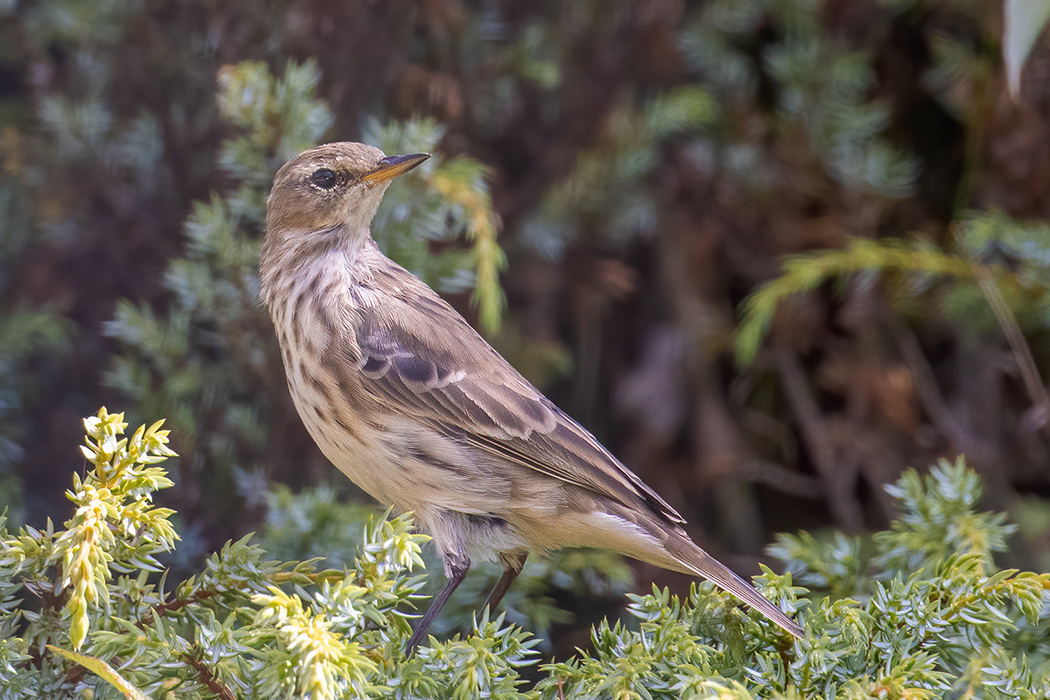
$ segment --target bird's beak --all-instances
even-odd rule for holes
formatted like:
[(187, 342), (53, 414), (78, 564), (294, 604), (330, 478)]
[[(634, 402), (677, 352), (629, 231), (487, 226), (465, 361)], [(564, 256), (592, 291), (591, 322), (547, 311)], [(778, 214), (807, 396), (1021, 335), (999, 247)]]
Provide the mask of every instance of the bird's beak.
[(387, 156), (380, 160), (377, 169), (362, 177), (362, 180), (370, 184), (377, 184), (402, 174), (416, 167), (432, 156), (427, 153), (419, 153), (415, 154)]

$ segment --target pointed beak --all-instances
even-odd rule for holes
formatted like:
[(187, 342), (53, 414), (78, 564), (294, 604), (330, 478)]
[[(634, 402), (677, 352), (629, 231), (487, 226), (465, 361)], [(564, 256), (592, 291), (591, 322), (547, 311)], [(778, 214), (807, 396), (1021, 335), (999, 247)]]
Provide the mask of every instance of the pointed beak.
[(362, 177), (362, 180), (370, 184), (378, 184), (402, 174), (416, 167), (432, 156), (427, 153), (418, 153), (416, 154), (388, 156), (380, 160), (376, 169), (370, 173)]

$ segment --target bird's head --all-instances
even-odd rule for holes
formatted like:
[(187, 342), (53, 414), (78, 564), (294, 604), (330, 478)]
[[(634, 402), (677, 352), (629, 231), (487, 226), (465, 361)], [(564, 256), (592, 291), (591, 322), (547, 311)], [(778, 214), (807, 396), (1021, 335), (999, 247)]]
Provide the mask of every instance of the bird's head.
[(388, 157), (377, 148), (361, 143), (339, 142), (322, 145), (303, 152), (284, 165), (277, 173), (267, 204), (267, 236), (309, 236), (311, 232), (341, 228), (352, 236), (367, 235), (368, 227), (392, 178), (414, 168), (431, 156), (424, 153)]

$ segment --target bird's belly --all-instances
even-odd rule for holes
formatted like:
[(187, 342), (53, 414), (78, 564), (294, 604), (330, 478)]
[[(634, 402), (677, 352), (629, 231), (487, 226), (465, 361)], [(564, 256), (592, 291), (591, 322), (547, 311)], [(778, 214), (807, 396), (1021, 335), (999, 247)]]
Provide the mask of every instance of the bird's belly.
[(292, 395), (298, 412), (310, 434), (328, 459), (359, 487), (381, 503), (403, 511), (412, 510), (422, 515), (430, 512), (449, 511), (468, 514), (502, 516), (509, 507), (510, 480), (489, 465), (479, 463), (473, 452), (417, 422), (391, 415), (366, 421), (344, 410), (337, 413), (324, 405), (327, 395), (304, 381), (304, 386), (293, 386)]
[(507, 488), (501, 488), (502, 480), (482, 473), (469, 463), (450, 462), (440, 457), (446, 438), (434, 434), (421, 438), (416, 430), (375, 431), (372, 435), (359, 439), (334, 437), (332, 432), (304, 421), (324, 453), (340, 471), (381, 504), (393, 506), (398, 512), (413, 511), (419, 526), (431, 536), (440, 552), (462, 551), (475, 561), (482, 560), (495, 561), (502, 552), (529, 550), (531, 546), (507, 516)]
[(309, 431), (323, 453), (340, 471), (365, 492), (385, 506), (392, 506), (401, 511), (411, 510), (401, 495), (406, 491), (405, 484), (400, 484), (389, 464), (379, 464), (384, 456), (373, 449), (369, 449), (366, 443), (349, 436), (336, 434), (311, 424), (304, 420)]

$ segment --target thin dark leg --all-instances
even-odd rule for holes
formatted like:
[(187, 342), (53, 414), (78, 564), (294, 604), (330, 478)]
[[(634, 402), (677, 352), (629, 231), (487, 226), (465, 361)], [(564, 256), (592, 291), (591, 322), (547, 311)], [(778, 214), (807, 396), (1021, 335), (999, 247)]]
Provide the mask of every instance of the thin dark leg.
[(465, 578), (470, 566), (470, 560), (465, 557), (455, 558), (450, 557), (446, 563), (449, 573), (449, 577), (445, 586), (434, 599), (425, 614), (420, 620), (406, 646), (406, 656), (410, 656), (427, 635), (429, 628), (452, 594)]
[(491, 613), (502, 599), (515, 579), (520, 573), (526, 561), (528, 553), (517, 555), (501, 555), (501, 561), (504, 566), (504, 572), (490, 593), (485, 604), (489, 609)]

